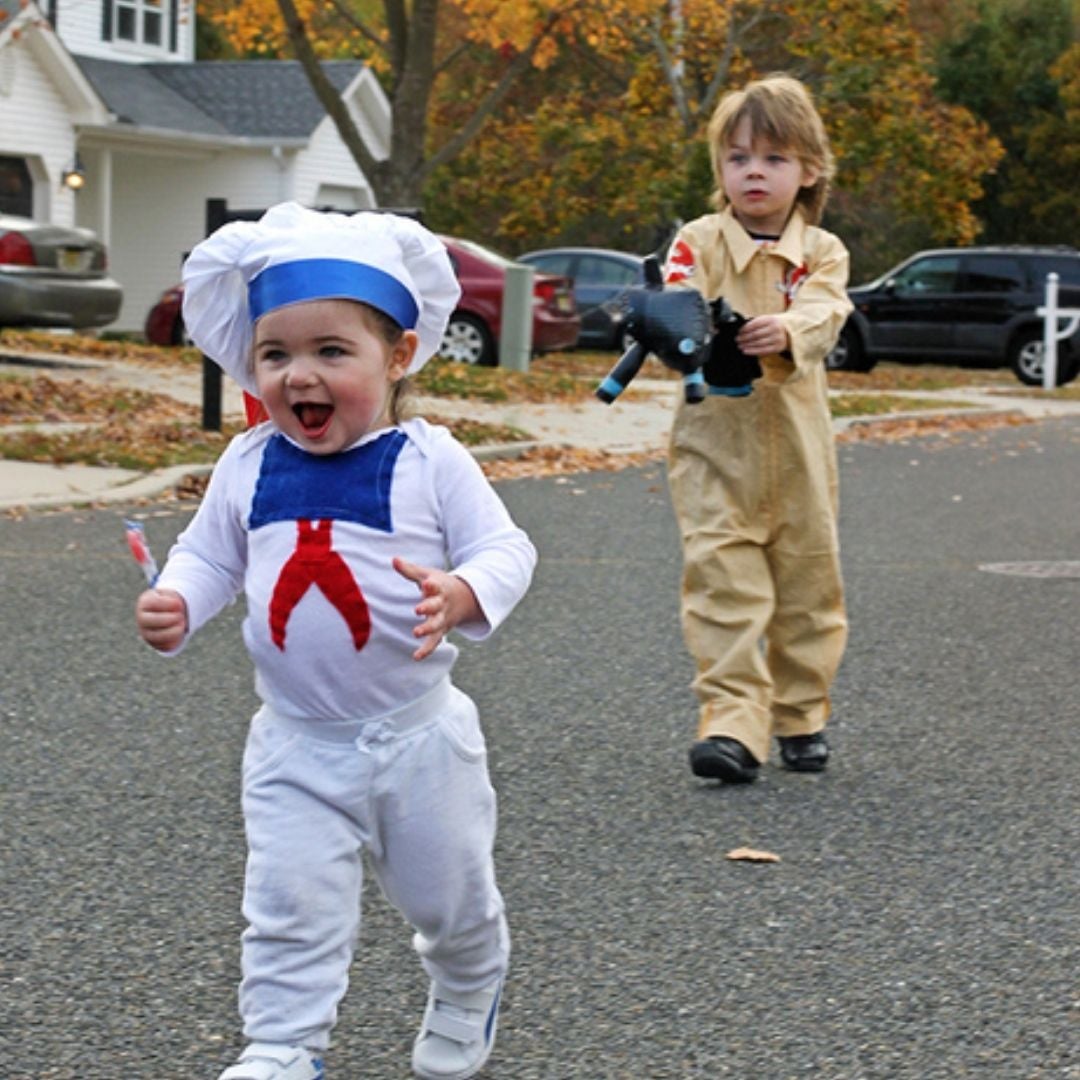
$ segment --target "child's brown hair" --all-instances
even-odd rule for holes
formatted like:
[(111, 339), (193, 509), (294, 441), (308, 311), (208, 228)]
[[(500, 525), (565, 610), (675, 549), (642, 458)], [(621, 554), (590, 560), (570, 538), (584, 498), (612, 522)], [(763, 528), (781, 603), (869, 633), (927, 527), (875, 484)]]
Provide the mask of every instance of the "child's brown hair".
[[(373, 330), (392, 348), (401, 340), (404, 330), (396, 320), (379, 309), (361, 301), (358, 305), (365, 310)], [(406, 418), (405, 398), (411, 385), (407, 376), (394, 382), (391, 388), (388, 403), (388, 414), (392, 423), (397, 424)]]
[(741, 122), (748, 118), (753, 138), (764, 137), (776, 146), (795, 154), (805, 167), (817, 173), (817, 179), (812, 186), (801, 188), (796, 200), (808, 222), (817, 225), (823, 212), (835, 166), (826, 131), (808, 90), (798, 79), (778, 73), (750, 83), (743, 89), (726, 94), (715, 109), (708, 126), (708, 143), (716, 187), (711, 200), (721, 210), (728, 202), (721, 176), (723, 156)]

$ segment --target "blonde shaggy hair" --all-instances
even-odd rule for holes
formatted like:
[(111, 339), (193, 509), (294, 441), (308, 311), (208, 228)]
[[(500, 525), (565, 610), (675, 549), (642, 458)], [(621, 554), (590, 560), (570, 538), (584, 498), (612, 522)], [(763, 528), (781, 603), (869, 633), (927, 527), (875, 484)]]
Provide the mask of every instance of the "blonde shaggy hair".
[(745, 118), (749, 121), (752, 138), (763, 138), (798, 157), (803, 166), (817, 173), (817, 179), (812, 186), (800, 188), (796, 201), (809, 224), (817, 224), (821, 218), (835, 171), (835, 164), (824, 125), (805, 86), (793, 77), (777, 74), (749, 83), (744, 89), (727, 93), (715, 109), (708, 126), (708, 143), (715, 184), (712, 200), (717, 209), (723, 209), (728, 201), (722, 183), (722, 160), (738, 126)]

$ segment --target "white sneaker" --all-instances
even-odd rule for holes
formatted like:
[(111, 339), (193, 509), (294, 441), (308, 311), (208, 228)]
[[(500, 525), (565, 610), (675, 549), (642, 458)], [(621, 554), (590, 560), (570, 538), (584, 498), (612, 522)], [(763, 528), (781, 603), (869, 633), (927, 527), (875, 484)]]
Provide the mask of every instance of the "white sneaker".
[(455, 992), (433, 981), (420, 1032), (414, 1044), (412, 1062), (414, 1074), (426, 1080), (465, 1080), (477, 1074), (486, 1062), (494, 1045), (502, 980), (498, 979), (487, 987), (470, 993)]
[(325, 1080), (322, 1058), (304, 1047), (267, 1043), (251, 1043), (242, 1053), (237, 1063), (226, 1069), (217, 1080)]

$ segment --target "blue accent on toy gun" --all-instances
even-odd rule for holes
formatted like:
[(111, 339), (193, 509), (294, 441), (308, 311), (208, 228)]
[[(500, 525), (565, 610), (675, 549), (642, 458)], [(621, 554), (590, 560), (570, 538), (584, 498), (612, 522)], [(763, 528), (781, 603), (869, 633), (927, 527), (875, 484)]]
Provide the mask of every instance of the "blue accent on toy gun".
[(645, 259), (645, 286), (628, 289), (624, 295), (625, 326), (634, 341), (594, 392), (601, 401), (610, 405), (637, 375), (648, 354), (653, 353), (668, 367), (683, 374), (685, 400), (689, 403), (699, 403), (707, 394), (708, 388), (701, 369), (708, 357), (714, 330), (724, 326), (733, 338), (734, 328), (726, 324), (742, 321), (722, 299), (709, 305), (695, 288), (664, 289), (659, 261), (653, 254)]

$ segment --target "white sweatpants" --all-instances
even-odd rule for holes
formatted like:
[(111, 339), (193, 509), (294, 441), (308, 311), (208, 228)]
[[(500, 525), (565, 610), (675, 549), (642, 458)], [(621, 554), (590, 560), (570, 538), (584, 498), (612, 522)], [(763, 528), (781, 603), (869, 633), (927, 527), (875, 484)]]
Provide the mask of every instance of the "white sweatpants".
[(495, 794), (488, 777), (485, 746), (475, 704), (446, 679), (418, 702), (373, 721), (318, 722), (282, 716), (265, 707), (253, 718), (243, 762), (243, 805), (249, 849), (243, 911), (249, 925), (243, 936), (243, 978), (239, 995), (246, 1038), (326, 1049), (343, 994), (360, 924), (362, 852), (366, 851), (385, 895), (415, 928), (414, 945), (428, 974), (453, 989), (469, 993), (502, 976), (508, 964), (509, 938), (502, 899), (494, 879)]

